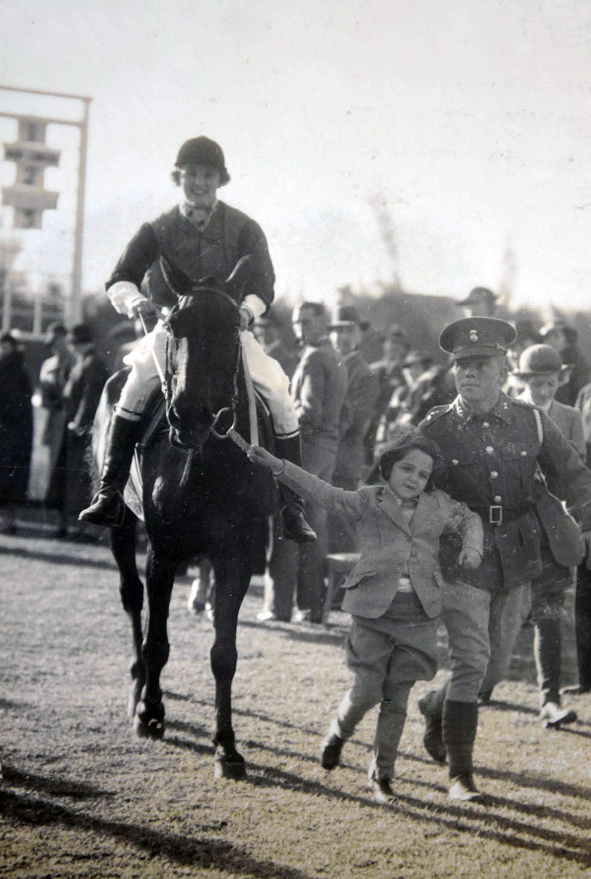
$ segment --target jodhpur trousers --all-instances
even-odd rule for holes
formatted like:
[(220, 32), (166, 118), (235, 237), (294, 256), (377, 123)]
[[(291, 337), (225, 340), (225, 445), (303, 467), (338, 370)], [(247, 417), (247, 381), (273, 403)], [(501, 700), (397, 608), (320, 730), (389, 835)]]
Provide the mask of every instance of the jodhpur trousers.
[[(299, 426), (289, 389), (289, 380), (277, 360), (268, 356), (250, 331), (242, 331), (241, 336), (241, 343), (254, 387), (263, 396), (269, 407), (275, 431), (278, 436), (287, 436), (296, 432)], [(131, 420), (138, 420), (150, 394), (160, 381), (155, 362), (155, 358), (164, 372), (167, 331), (160, 320), (151, 332), (144, 336), (130, 354), (125, 357), (124, 362), (131, 367), (131, 371), (121, 393), (117, 408), (118, 414)]]
[(357, 725), (368, 711), (376, 705), (380, 705), (374, 743), (374, 756), (368, 774), (391, 779), (406, 716), (409, 693), (417, 680), (432, 680), (437, 670), (437, 631), (439, 620), (427, 617), (414, 591), (410, 593), (397, 593), (388, 611), (377, 620), (353, 616), (347, 644), (347, 663), (354, 675), (353, 686), (342, 700), (330, 729), (343, 739), (349, 739)]

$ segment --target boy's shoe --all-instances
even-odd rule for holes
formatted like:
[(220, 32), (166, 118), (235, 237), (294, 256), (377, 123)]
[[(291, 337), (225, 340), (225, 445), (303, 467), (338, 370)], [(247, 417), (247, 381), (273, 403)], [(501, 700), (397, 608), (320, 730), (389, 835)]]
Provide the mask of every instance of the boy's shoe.
[(426, 722), (426, 727), (423, 742), (425, 748), (431, 757), (438, 763), (445, 763), (447, 756), (445, 745), (443, 741), (442, 720), (441, 716), (431, 711), (430, 699), (434, 693), (430, 693), (418, 700), (418, 707)]
[(577, 721), (577, 715), (575, 711), (571, 709), (569, 710), (561, 708), (557, 703), (549, 702), (542, 707), (540, 714), (540, 718), (545, 724), (545, 728), (559, 728), (561, 724), (568, 724)]
[(333, 732), (329, 733), (321, 744), (320, 753), (321, 764), (324, 769), (331, 770), (339, 765), (341, 752), (345, 741)]
[(396, 796), (391, 786), (390, 778), (386, 777), (379, 778), (375, 777), (369, 779), (368, 788), (372, 794), (375, 801), (378, 803), (385, 805), (392, 805), (396, 800)]
[(466, 802), (481, 799), (483, 795), (476, 787), (472, 773), (463, 773), (452, 780), (452, 783), (449, 789), (449, 799), (462, 801)]

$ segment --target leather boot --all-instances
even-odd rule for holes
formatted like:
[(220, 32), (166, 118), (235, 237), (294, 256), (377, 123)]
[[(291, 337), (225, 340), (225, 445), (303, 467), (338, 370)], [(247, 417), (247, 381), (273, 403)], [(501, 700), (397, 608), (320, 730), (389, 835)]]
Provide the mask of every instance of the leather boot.
[(446, 699), (443, 708), (442, 728), (443, 734), (443, 739), (447, 752), (449, 763), (449, 774), (451, 781), (449, 795), (451, 799), (470, 800), (480, 798), (480, 793), (476, 787), (472, 775), (473, 769), (472, 758), (478, 720), (478, 703), (467, 703)]
[[(297, 492), (280, 482), (278, 483), (281, 509), (281, 524), (280, 535), (281, 539), (292, 540), (298, 543), (310, 543), (317, 540), (317, 535), (307, 522), (304, 515), (304, 504), (302, 498)], [(300, 434), (287, 438), (275, 437), (275, 455), (300, 467), (302, 467)]]
[(423, 740), (424, 747), (432, 758), (439, 763), (445, 763), (447, 755), (446, 749), (443, 739), (442, 718), (447, 689), (447, 683), (438, 690), (430, 692), (418, 701), (419, 710), (425, 719), (426, 725)]
[(114, 415), (112, 422), (102, 475), (98, 492), (94, 496), (90, 505), (78, 515), (79, 520), (93, 524), (108, 527), (116, 527), (122, 524), (125, 506), (123, 498), (123, 492), (128, 479), (135, 447), (140, 438), (140, 421), (134, 421)]

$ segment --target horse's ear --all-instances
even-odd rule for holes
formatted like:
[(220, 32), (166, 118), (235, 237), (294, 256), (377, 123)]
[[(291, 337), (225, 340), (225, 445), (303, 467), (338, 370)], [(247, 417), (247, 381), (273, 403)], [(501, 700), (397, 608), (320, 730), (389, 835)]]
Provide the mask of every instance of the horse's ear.
[(237, 300), (240, 298), (240, 294), (250, 275), (251, 271), (251, 264), (252, 260), (250, 255), (246, 255), (239, 260), (224, 285), (225, 289), (231, 296)]

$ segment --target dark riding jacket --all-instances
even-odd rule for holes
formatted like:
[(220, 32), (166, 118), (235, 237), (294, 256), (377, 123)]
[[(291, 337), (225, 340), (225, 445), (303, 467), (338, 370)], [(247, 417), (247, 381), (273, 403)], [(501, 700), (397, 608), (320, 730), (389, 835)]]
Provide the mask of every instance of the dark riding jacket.
[(219, 283), (227, 279), (240, 257), (251, 255), (251, 272), (242, 292), (242, 300), (252, 292), (268, 305), (273, 301), (275, 276), (265, 236), (259, 225), (242, 212), (218, 201), (206, 227), (201, 231), (177, 206), (151, 222), (144, 223), (128, 245), (106, 284), (107, 290), (116, 283), (122, 281), (133, 282), (139, 289), (148, 274), (146, 295), (158, 305), (170, 307), (176, 303), (177, 295), (189, 292), (195, 283), (205, 278), (215, 278)]

